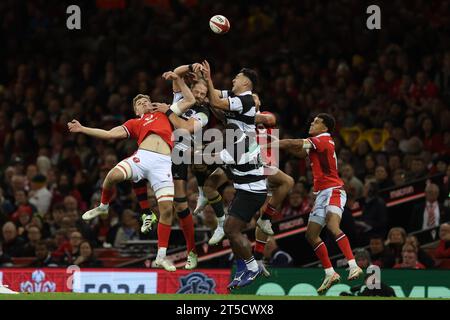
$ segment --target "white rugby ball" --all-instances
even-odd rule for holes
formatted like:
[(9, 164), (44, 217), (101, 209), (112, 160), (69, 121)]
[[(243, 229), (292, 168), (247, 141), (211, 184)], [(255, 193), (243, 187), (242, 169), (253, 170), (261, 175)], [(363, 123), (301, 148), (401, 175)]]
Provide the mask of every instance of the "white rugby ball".
[(217, 34), (223, 34), (228, 32), (230, 28), (230, 24), (228, 20), (225, 16), (221, 15), (216, 15), (210, 18), (209, 25), (212, 31)]

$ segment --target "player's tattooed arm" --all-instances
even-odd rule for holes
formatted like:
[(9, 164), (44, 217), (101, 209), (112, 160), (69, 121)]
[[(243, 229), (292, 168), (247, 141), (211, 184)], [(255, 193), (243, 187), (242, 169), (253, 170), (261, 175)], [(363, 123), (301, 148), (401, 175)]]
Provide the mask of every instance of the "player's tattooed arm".
[(220, 91), (215, 89), (212, 80), (211, 76), (211, 72), (209, 63), (205, 60), (202, 64), (203, 69), (202, 72), (205, 79), (207, 83), (208, 89), (208, 96), (210, 104), (213, 107), (224, 110), (228, 110), (230, 109), (229, 100), (226, 98), (222, 98), (221, 92)]
[(128, 136), (126, 131), (123, 126), (118, 126), (113, 128), (109, 130), (105, 130), (96, 128), (92, 128), (83, 126), (75, 119), (68, 123), (68, 128), (71, 133), (82, 133), (96, 138), (103, 139), (124, 139)]

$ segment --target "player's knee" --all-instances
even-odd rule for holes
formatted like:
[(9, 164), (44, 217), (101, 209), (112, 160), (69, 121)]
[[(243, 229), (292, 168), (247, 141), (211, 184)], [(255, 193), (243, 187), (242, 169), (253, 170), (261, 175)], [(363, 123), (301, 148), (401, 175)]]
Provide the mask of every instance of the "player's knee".
[(188, 207), (188, 205), (186, 201), (182, 202), (180, 202), (176, 201), (176, 197), (174, 200), (174, 208), (176, 213), (182, 212), (183, 211), (187, 209)]
[(109, 171), (105, 179), (105, 184), (109, 185), (118, 183), (124, 180), (124, 177), (122, 173), (117, 168), (113, 168), (113, 169)]
[(163, 219), (167, 219), (172, 217), (173, 209), (173, 203), (170, 201), (162, 201), (158, 203), (158, 207), (160, 214), (160, 218)]
[(320, 238), (315, 234), (311, 232), (306, 231), (308, 232), (305, 233), (305, 237), (309, 244), (310, 243), (312, 245), (318, 242), (319, 242)]
[(343, 232), (342, 231), (339, 226), (334, 223), (331, 223), (327, 222), (327, 229), (334, 235), (332, 236), (336, 236)]

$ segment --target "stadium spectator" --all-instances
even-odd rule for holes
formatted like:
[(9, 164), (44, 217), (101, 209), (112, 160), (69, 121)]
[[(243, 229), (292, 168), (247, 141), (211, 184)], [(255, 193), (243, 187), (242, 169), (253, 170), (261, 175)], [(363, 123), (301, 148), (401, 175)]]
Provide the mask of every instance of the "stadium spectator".
[(55, 236), (57, 230), (58, 231), (61, 227), (63, 218), (64, 218), (66, 214), (66, 210), (64, 205), (63, 203), (59, 203), (54, 205), (52, 210), (51, 211), (51, 215), (48, 222), (50, 227), (50, 232), (53, 237)]
[(410, 181), (420, 179), (426, 177), (428, 175), (424, 160), (422, 157), (416, 157), (411, 160), (409, 175), (408, 173), (407, 178), (407, 180)]
[(129, 240), (140, 240), (140, 223), (137, 214), (131, 210), (127, 209), (122, 213), (122, 219), (120, 227), (119, 227), (114, 240), (114, 246), (119, 247), (125, 242)]
[(80, 206), (85, 208), (82, 209), (86, 209), (86, 207), (83, 203), (82, 197), (79, 191), (73, 188), (71, 179), (68, 174), (61, 174), (57, 185), (53, 192), (53, 203), (64, 202), (67, 208), (66, 202), (69, 201), (72, 206), (76, 204), (76, 209)]
[(405, 244), (402, 249), (401, 255), (402, 259), (402, 261), (394, 265), (393, 269), (426, 269), (426, 268), (423, 264), (418, 261), (417, 253), (417, 249), (414, 245), (410, 244)]
[(92, 245), (87, 241), (82, 241), (79, 246), (79, 256), (74, 260), (73, 264), (79, 266), (79, 267), (90, 268), (102, 267), (103, 265), (101, 261), (96, 258), (93, 249)]
[(312, 207), (310, 200), (307, 193), (305, 189), (302, 191), (298, 189), (294, 189), (288, 196), (288, 201), (281, 211), (281, 215), (283, 218), (292, 216), (309, 214), (308, 213), (311, 211)]
[(439, 187), (435, 184), (431, 183), (426, 186), (425, 191), (425, 201), (422, 202), (414, 206), (410, 219), (409, 224), (409, 232), (420, 230), (422, 230), (439, 226), (442, 223), (450, 220), (450, 214), (448, 209), (438, 202), (439, 192)]
[(354, 171), (352, 166), (349, 164), (347, 164), (342, 167), (342, 178), (345, 184), (345, 188), (347, 191), (347, 193), (351, 193), (353, 196), (353, 198), (357, 199), (363, 196), (363, 190), (364, 186), (360, 179), (359, 179), (354, 175)]
[(440, 239), (438, 247), (436, 248), (434, 256), (439, 259), (445, 259), (450, 258), (450, 225), (449, 223), (445, 223), (440, 226), (440, 230), (439, 235)]
[(392, 268), (395, 263), (395, 259), (394, 255), (387, 250), (384, 243), (384, 237), (379, 235), (375, 235), (370, 238), (369, 247), (370, 257), (373, 264), (378, 266), (381, 268)]
[(83, 239), (82, 234), (78, 231), (74, 231), (70, 233), (69, 240), (66, 240), (52, 253), (52, 257), (61, 265), (71, 265), (79, 255), (79, 246)]
[(52, 267), (58, 267), (58, 265), (56, 261), (55, 262), (48, 248), (47, 243), (44, 241), (40, 241), (36, 243), (35, 248), (35, 255), (36, 259), (31, 262), (28, 266), (29, 267), (39, 268)]
[(40, 242), (42, 237), (41, 232), (41, 231), (37, 226), (33, 225), (32, 225), (27, 228), (26, 232), (27, 240), (26, 244), (24, 246), (23, 252), (23, 256), (28, 257), (34, 257), (36, 254), (36, 244)]
[(103, 247), (104, 245), (108, 246), (113, 244), (116, 237), (117, 230), (112, 223), (111, 216), (109, 215), (105, 216), (101, 215), (99, 218), (98, 222), (94, 227), (93, 231), (93, 235), (98, 246)]
[(369, 252), (365, 249), (358, 249), (358, 248), (354, 250), (354, 254), (355, 260), (358, 266), (363, 269), (367, 269), (372, 263), (371, 262), (371, 258)]
[(364, 201), (361, 218), (354, 223), (360, 228), (360, 236), (362, 237), (362, 241), (366, 243), (368, 241), (370, 234), (386, 234), (387, 216), (387, 212), (386, 205), (383, 199), (379, 196), (378, 191), (378, 183), (372, 180), (366, 182), (364, 186)]
[(16, 223), (17, 231), (17, 232), (19, 236), (23, 236), (27, 227), (30, 223), (32, 219), (32, 211), (31, 207), (24, 205), (20, 205), (15, 213), (13, 214), (12, 219)]
[[(52, 198), (52, 194), (48, 189), (46, 184), (47, 180), (46, 176), (42, 175), (43, 174), (38, 174), (33, 177), (31, 181), (31, 189), (29, 193), (29, 202), (37, 208), (37, 212), (43, 217), (48, 212), (51, 202)], [(37, 167), (36, 170), (37, 172)]]
[(19, 257), (23, 256), (23, 253), (25, 242), (22, 238), (18, 236), (16, 227), (13, 222), (8, 222), (3, 225), (2, 230), (3, 243), (2, 244), (2, 251), (7, 255), (11, 257)]
[(387, 238), (385, 245), (387, 246), (388, 252), (393, 255), (395, 259), (395, 263), (399, 263), (401, 261), (402, 257), (402, 249), (405, 243), (407, 234), (406, 233), (406, 232), (403, 228), (399, 227), (394, 227), (389, 230)]
[(407, 237), (405, 241), (405, 245), (410, 244), (415, 247), (418, 261), (420, 261), (427, 269), (436, 267), (435, 266), (435, 262), (431, 256), (421, 248), (420, 249), (420, 244), (416, 236), (411, 235)]
[(17, 220), (18, 216), (18, 208), (22, 206), (27, 207), (32, 210), (30, 211), (33, 213), (37, 212), (37, 209), (33, 204), (29, 203), (27, 196), (27, 192), (24, 190), (18, 190), (14, 193), (14, 197), (15, 211), (10, 219), (15, 220)]
[(379, 190), (390, 188), (393, 184), (391, 180), (389, 179), (389, 175), (387, 169), (382, 165), (380, 165), (376, 167), (375, 172), (375, 179)]

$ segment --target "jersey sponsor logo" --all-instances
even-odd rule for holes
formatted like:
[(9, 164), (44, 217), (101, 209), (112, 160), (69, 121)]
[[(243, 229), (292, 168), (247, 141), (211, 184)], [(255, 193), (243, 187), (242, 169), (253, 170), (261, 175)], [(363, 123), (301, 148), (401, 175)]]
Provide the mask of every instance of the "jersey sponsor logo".
[(216, 284), (214, 279), (209, 277), (203, 273), (199, 272), (195, 272), (180, 278), (180, 289), (176, 292), (178, 293), (195, 294), (193, 293), (206, 294), (216, 294), (215, 290)]
[(159, 118), (153, 116), (155, 115), (152, 114), (150, 115), (145, 117), (144, 119), (145, 123), (143, 125), (144, 127), (149, 124), (150, 124)]

